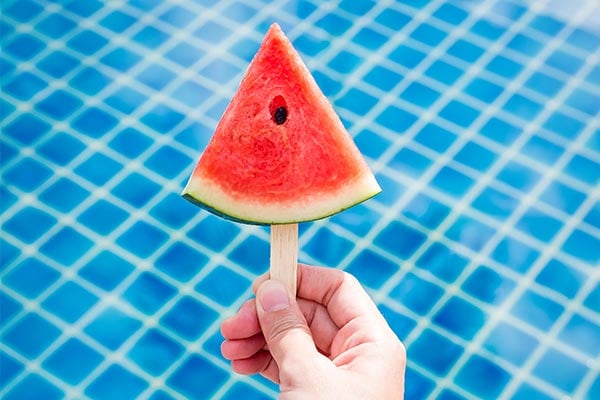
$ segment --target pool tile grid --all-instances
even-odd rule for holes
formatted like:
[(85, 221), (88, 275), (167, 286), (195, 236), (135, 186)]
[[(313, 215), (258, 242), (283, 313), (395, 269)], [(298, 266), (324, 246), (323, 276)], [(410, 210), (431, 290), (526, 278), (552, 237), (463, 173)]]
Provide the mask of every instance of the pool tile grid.
[[(583, 129), (569, 136), (577, 136), (574, 141), (564, 139), (558, 127), (562, 124), (589, 120), (589, 113), (595, 110), (572, 96), (583, 82), (597, 86), (593, 79), (597, 58), (587, 57), (571, 76), (565, 73), (566, 66), (559, 63), (551, 50), (559, 50), (563, 53), (579, 59), (595, 48), (592, 42), (572, 39), (585, 37), (575, 23), (567, 24), (557, 37), (541, 48), (537, 57), (541, 60), (546, 53), (553, 66), (539, 65), (539, 70), (523, 67), (505, 92), (487, 97), (481, 90), (505, 85), (508, 79), (498, 74), (501, 70), (490, 67), (502, 55), (507, 60), (530, 65), (523, 48), (543, 38), (543, 34), (527, 28), (540, 20), (539, 10), (518, 12), (499, 21), (515, 19), (517, 23), (499, 35), (501, 45), (479, 54), (476, 46), (486, 49), (490, 43), (466, 31), (474, 31), (479, 21), (472, 15), (485, 16), (489, 10), (497, 11), (500, 5), (519, 11), (512, 2), (484, 3), (470, 14), (458, 7), (431, 1), (419, 11), (403, 4), (379, 3), (370, 7), (365, 18), (356, 19), (357, 11), (344, 2), (338, 8), (304, 6), (309, 16), (296, 25), (293, 16), (281, 24), (290, 24), (290, 38), (300, 40), (293, 34), (315, 26), (317, 35), (323, 35), (319, 30), (339, 33), (339, 39), (316, 57), (309, 59), (309, 66), (318, 67), (317, 75), (327, 83), (338, 82), (353, 82), (344, 88), (334, 85), (329, 87), (330, 95), (353, 134), (359, 138), (367, 126), (373, 130), (364, 135), (367, 144), (370, 137), (383, 143), (392, 143), (391, 149), (380, 150), (367, 145), (365, 153), (375, 154), (369, 160), (385, 183), (401, 186), (405, 194), (390, 202), (390, 195), (378, 197), (360, 208), (363, 214), (381, 216), (380, 223), (372, 229), (352, 225), (345, 216), (334, 217), (331, 224), (320, 222), (303, 227), (301, 239), (305, 249), (301, 254), (303, 259), (316, 262), (329, 261), (333, 264), (364, 274), (357, 265), (357, 259), (373, 259), (402, 265), (402, 269), (395, 271), (388, 266), (389, 279), (384, 285), (381, 279), (365, 273), (365, 282), (373, 282), (372, 292), (385, 310), (392, 312), (393, 322), (398, 311), (421, 323), (418, 328), (407, 334), (407, 344), (416, 348), (427, 339), (438, 340), (440, 334), (448, 339), (438, 342), (449, 347), (447, 340), (455, 341), (468, 348), (469, 344), (462, 339), (463, 332), (452, 332), (455, 327), (443, 318), (453, 306), (486, 311), (507, 309), (511, 301), (521, 305), (526, 294), (531, 299), (530, 292), (565, 305), (565, 299), (540, 283), (536, 271), (547, 271), (546, 261), (556, 257), (583, 274), (593, 273), (589, 263), (594, 261), (594, 251), (579, 248), (573, 244), (578, 239), (597, 241), (598, 226), (590, 216), (598, 203), (598, 194), (594, 185), (597, 181), (597, 173), (581, 173), (581, 165), (593, 166), (598, 154), (589, 145), (597, 134), (597, 122), (582, 123)], [(152, 265), (160, 266), (158, 271), (151, 271), (160, 278), (156, 281), (179, 286), (181, 281), (194, 276), (193, 282), (200, 284), (223, 271), (231, 270), (249, 280), (258, 272), (242, 255), (258, 245), (257, 255), (264, 253), (268, 237), (265, 230), (245, 228), (227, 234), (235, 241), (221, 253), (222, 244), (202, 236), (198, 229), (185, 235), (179, 234), (177, 227), (184, 230), (199, 223), (213, 227), (218, 226), (209, 216), (193, 217), (188, 226), (185, 222), (185, 215), (169, 215), (165, 209), (174, 200), (157, 192), (149, 202), (127, 196), (124, 190), (129, 184), (140, 184), (152, 193), (144, 184), (150, 181), (168, 184), (174, 180), (184, 182), (186, 173), (156, 163), (156, 154), (166, 153), (194, 159), (196, 151), (190, 149), (198, 143), (168, 141), (163, 134), (180, 129), (188, 122), (182, 115), (192, 116), (208, 127), (215, 123), (247, 59), (231, 58), (225, 50), (218, 53), (229, 67), (224, 75), (215, 75), (214, 62), (203, 58), (193, 66), (206, 66), (201, 70), (211, 75), (210, 79), (194, 76), (195, 82), (200, 82), (219, 95), (209, 97), (203, 104), (210, 111), (201, 115), (193, 115), (194, 98), (171, 98), (185, 92), (177, 87), (179, 74), (170, 82), (155, 78), (158, 73), (169, 75), (174, 71), (185, 73), (176, 62), (167, 61), (159, 66), (153, 64), (147, 66), (139, 62), (132, 67), (115, 63), (114, 58), (108, 57), (110, 48), (100, 48), (86, 57), (87, 63), (105, 75), (111, 76), (113, 69), (123, 68), (136, 74), (136, 80), (124, 78), (102, 88), (102, 77), (82, 66), (64, 76), (70, 77), (69, 86), (62, 86), (61, 98), (70, 100), (75, 108), (82, 107), (80, 95), (89, 105), (92, 93), (96, 95), (94, 112), (63, 114), (43, 100), (50, 91), (41, 90), (37, 96), (26, 90), (22, 99), (16, 98), (17, 110), (26, 111), (30, 109), (25, 99), (44, 104), (46, 112), (55, 112), (52, 116), (35, 113), (45, 123), (55, 126), (54, 118), (77, 121), (77, 123), (59, 123), (58, 128), (74, 134), (81, 142), (103, 152), (87, 151), (70, 162), (63, 159), (64, 165), (57, 165), (59, 179), (54, 176), (33, 182), (20, 176), (19, 169), (8, 175), (19, 187), (11, 186), (10, 196), (18, 195), (19, 201), (41, 208), (44, 213), (34, 212), (31, 207), (21, 209), (12, 202), (3, 213), (4, 221), (14, 220), (16, 216), (51, 215), (48, 225), (54, 225), (51, 231), (38, 237), (24, 238), (29, 244), (13, 266), (28, 258), (39, 247), (47, 253), (36, 256), (58, 271), (68, 270), (77, 279), (74, 271), (89, 278), (89, 263), (101, 255), (94, 249), (83, 252), (82, 259), (68, 254), (63, 250), (51, 250), (65, 238), (75, 239), (84, 246), (91, 239), (103, 240), (102, 232), (110, 232), (101, 244), (110, 246), (114, 239), (118, 245), (110, 249), (137, 266), (141, 264), (141, 272), (137, 270), (116, 285), (116, 292), (133, 302), (131, 288), (149, 274), (148, 267)], [(488, 371), (507, 387), (499, 386), (506, 399), (513, 393), (517, 394), (543, 391), (558, 396), (562, 393), (545, 382), (552, 377), (535, 365), (536, 360), (570, 360), (563, 353), (571, 354), (573, 348), (563, 346), (558, 338), (564, 339), (565, 333), (561, 326), (573, 325), (575, 316), (581, 315), (597, 324), (597, 317), (588, 304), (595, 291), (596, 276), (574, 291), (577, 295), (566, 302), (575, 314), (563, 313), (553, 328), (549, 340), (551, 350), (542, 353), (547, 347), (547, 343), (538, 346), (523, 370), (515, 368), (484, 348), (471, 345), (472, 352), (466, 352), (454, 362), (445, 381), (436, 379), (441, 367), (430, 365), (427, 359), (409, 360), (409, 391), (418, 397), (461, 393), (467, 399), (485, 388), (469, 386), (473, 379), (465, 374), (467, 367), (477, 367)], [(538, 282), (518, 300), (517, 295), (524, 291), (525, 285), (521, 282), (512, 290), (499, 307), (490, 306), (469, 283), (486, 272), (473, 261), (465, 265), (460, 273), (452, 278), (461, 288), (449, 286), (436, 304), (424, 306), (407, 296), (405, 305), (399, 304), (393, 296), (403, 282), (418, 279), (444, 288), (447, 282), (430, 273), (424, 273), (418, 265), (432, 247), (440, 243), (453, 249), (468, 257), (473, 256), (491, 266), (504, 278), (515, 281), (525, 275), (527, 282)], [(512, 236), (541, 253), (528, 271), (515, 271), (487, 257), (494, 257), (512, 226), (518, 227)], [(126, 151), (114, 126), (95, 127), (89, 123), (99, 116), (110, 114), (116, 112), (131, 117), (120, 120), (153, 141), (142, 152)], [(85, 291), (66, 285), (67, 281), (63, 276), (58, 282), (34, 296), (43, 297), (47, 308), (61, 313), (60, 319), (75, 318), (76, 312), (56, 305), (63, 293), (92, 293), (92, 297), (104, 293), (84, 279), (76, 282)], [(523, 155), (521, 148), (533, 142), (534, 135), (564, 148), (563, 155), (555, 156), (555, 160), (565, 173), (552, 162), (551, 179), (546, 176), (546, 164)], [(138, 23), (128, 27), (138, 40), (130, 42), (125, 35), (119, 45), (125, 44), (141, 53), (147, 50), (147, 44), (157, 40), (156, 52), (164, 51), (176, 41), (167, 38), (162, 44), (160, 32)], [(477, 130), (485, 131), (490, 122), (486, 118), (492, 113), (518, 127), (525, 127), (525, 133), (505, 144), (497, 137), (476, 135)], [(512, 210), (504, 211), (504, 217), (488, 217), (484, 199), (480, 200), (484, 192), (490, 190), (500, 191), (525, 203)], [(440, 158), (437, 152), (419, 141), (423, 132), (432, 122), (454, 135), (461, 132)], [(34, 136), (27, 139), (30, 146), (24, 150), (27, 159), (14, 158), (7, 163), (7, 167), (32, 166), (44, 177), (44, 164), (48, 162), (48, 151), (40, 157), (36, 147), (38, 143), (50, 144), (53, 139), (39, 139)], [(444, 215), (435, 217), (441, 221), (432, 234), (434, 221), (421, 219), (414, 213), (411, 217), (405, 207), (416, 206), (424, 195), (437, 204), (456, 205)], [(70, 204), (38, 205), (37, 193), (46, 193), (46, 200), (55, 199), (59, 190), (66, 187), (79, 187), (97, 197), (79, 204), (73, 199)], [(132, 215), (115, 228), (119, 235), (109, 226), (94, 221), (88, 210), (113, 210), (114, 205)], [(190, 250), (195, 248), (210, 257), (198, 275), (179, 269), (169, 269), (169, 261), (185, 254), (202, 262), (203, 257)], [(89, 14), (113, 29), (117, 29), (116, 23), (109, 24), (109, 17), (101, 20), (101, 16), (117, 15), (93, 2), (89, 11), (69, 3), (65, 15), (72, 17)], [(223, 294), (204, 295), (195, 291), (193, 296), (214, 310), (235, 308), (244, 297), (224, 300)], [(567, 225), (554, 227), (552, 235), (541, 232), (528, 230), (528, 224), (540, 211), (544, 215), (556, 215), (559, 222)], [(402, 77), (400, 83), (390, 88), (389, 93), (380, 91), (383, 84), (368, 77), (372, 64), (375, 68), (383, 66), (394, 76)], [(442, 75), (432, 75), (431, 68), (440, 65), (476, 72), (488, 82), (477, 80), (477, 87), (468, 72), (454, 80), (449, 80)], [(131, 161), (126, 154), (135, 158), (135, 174), (117, 173), (114, 178), (94, 174), (91, 166), (99, 163), (114, 171)], [(433, 50), (417, 40), (424, 27), (444, 32), (457, 28), (458, 32), (432, 44)], [(123, 83), (130, 88), (128, 94), (141, 93), (138, 104), (129, 105), (117, 102), (109, 90)], [(145, 385), (115, 366), (107, 369), (94, 382), (101, 382), (108, 377), (119, 377), (137, 390)], [(409, 69), (394, 53), (399, 42), (404, 46), (399, 54), (435, 54), (441, 58), (425, 57)], [(191, 371), (201, 367), (210, 369), (213, 362), (227, 369), (218, 358), (209, 353), (210, 363), (202, 362), (198, 358), (180, 359), (176, 365), (185, 365)], [(482, 243), (460, 236), (470, 225), (489, 233), (492, 227), (501, 229), (495, 235), (490, 233)], [(151, 3), (133, 3), (122, 9), (133, 15), (139, 15), (137, 7), (150, 7), (155, 16), (169, 10), (172, 18), (175, 12), (167, 5), (154, 7)], [(538, 71), (542, 71), (548, 83), (569, 77), (568, 84), (560, 89), (542, 90), (532, 78), (540, 76)], [(385, 44), (377, 34), (391, 30), (385, 24), (398, 24), (402, 15), (409, 17), (394, 39)], [(487, 344), (501, 325), (486, 324), (475, 336), (475, 343)], [(331, 255), (313, 242), (324, 238), (348, 251)], [(541, 329), (510, 315), (508, 321), (522, 331), (534, 335)], [(236, 378), (229, 378), (214, 396), (239, 392), (240, 384)], [(593, 368), (588, 371), (578, 388), (581, 395), (594, 386), (596, 373)], [(158, 22), (146, 13), (141, 22), (151, 22), (161, 30), (178, 35), (177, 31), (160, 24), (169, 18), (165, 12)], [(558, 93), (558, 98), (552, 107), (561, 107), (561, 114), (550, 114), (546, 108), (535, 105)], [(394, 248), (393, 234), (405, 233), (416, 242)], [(151, 252), (135, 244), (135, 238), (143, 232), (153, 244)], [(259, 393), (272, 393), (272, 387), (259, 380), (247, 380)], [(79, 45), (82, 35), (75, 31), (69, 40), (79, 50), (69, 53), (74, 59), (80, 55), (76, 51), (88, 51)], [(139, 344), (159, 336), (139, 333), (130, 342), (132, 350)], [(399, 124), (388, 116), (393, 111), (407, 110), (407, 120)], [(13, 150), (22, 146), (21, 141), (13, 137), (3, 141), (4, 148)], [(455, 177), (465, 185), (455, 188), (441, 185), (445, 177)], [(557, 201), (556, 192), (570, 194), (573, 200), (572, 205), (564, 205)], [(181, 297), (166, 303), (158, 314), (167, 315), (172, 307), (176, 309)], [(234, 28), (227, 17), (211, 25), (216, 33), (223, 27)], [(221, 11), (234, 9), (225, 2), (204, 15), (219, 16)], [(180, 387), (191, 387), (181, 372), (170, 382)], [(60, 366), (61, 353), (58, 348), (54, 356), (49, 355), (47, 365)], [(573, 370), (578, 371), (577, 365), (587, 361), (580, 351), (570, 355), (576, 358)], [(212, 50), (211, 44), (192, 38), (191, 43), (204, 50)], [(469, 152), (487, 154), (488, 161), (475, 161), (468, 156)], [(77, 166), (77, 174), (69, 186), (66, 179), (70, 166)], [(564, 243), (565, 249), (541, 251), (549, 243)], [(416, 87), (432, 97), (421, 100), (410, 92)], [(518, 178), (519, 171), (532, 171), (533, 179), (528, 182)], [(408, 170), (399, 155), (416, 161), (417, 167)], [(257, 46), (261, 36), (251, 29), (233, 32), (253, 33), (251, 41)], [(588, 10), (593, 15), (591, 3), (583, 3), (583, 10), (579, 15), (585, 20)], [(506, 380), (506, 370), (519, 372), (518, 379)], [(19, 247), (23, 238), (15, 239), (9, 236), (8, 241), (12, 247)], [(574, 389), (568, 379), (559, 383), (562, 390)], [(41, 61), (33, 66), (25, 62), (23, 68), (30, 71), (37, 65), (49, 69)], [(65, 342), (66, 349), (81, 346), (79, 342), (71, 340)], [(99, 78), (100, 85), (86, 83), (85, 77)], [(15, 297), (30, 302), (20, 291), (11, 291)], [(109, 67), (105, 68), (96, 64), (96, 59), (107, 60)], [(88, 393), (96, 393), (99, 384), (90, 383)], [(265, 25), (256, 14), (247, 21)], [(368, 52), (370, 39), (379, 50), (373, 53)], [(159, 231), (164, 228), (172, 237), (165, 240)], [(228, 36), (223, 43), (236, 43), (237, 37)], [(64, 216), (74, 209), (75, 222)], [(222, 260), (213, 262), (213, 255), (225, 254)], [(184, 295), (194, 286), (188, 282), (184, 287)], [(354, 60), (358, 68), (343, 69)], [(211, 337), (207, 332), (202, 348), (206, 347)], [(109, 138), (113, 146), (107, 150), (103, 145)], [(577, 236), (566, 237), (576, 225)], [(213, 322), (208, 332), (216, 332), (217, 323)], [(50, 4), (50, 11), (60, 11), (59, 6)], [(231, 306), (223, 308), (223, 301), (234, 301)], [(172, 395), (178, 395), (168, 385), (165, 390)], [(50, 381), (62, 385), (55, 377), (48, 375)], [(461, 115), (464, 110), (467, 119), (457, 118), (453, 114)], [(130, 363), (129, 367), (144, 375), (135, 365)], [(400, 138), (395, 132), (408, 128)], [(21, 382), (35, 382), (35, 375)], [(172, 333), (159, 325), (168, 338)], [(527, 114), (514, 112), (523, 106)], [(84, 37), (97, 38), (87, 30)], [(84, 317), (91, 313), (101, 306), (95, 305)], [(367, 231), (366, 235), (356, 234), (354, 230)], [(266, 8), (263, 17), (275, 10)], [(425, 176), (429, 185), (419, 184)], [(8, 271), (17, 273), (20, 268), (15, 267)], [(211, 79), (220, 80), (218, 85), (212, 84)], [(363, 105), (354, 98), (366, 99)], [(530, 210), (524, 208), (532, 203), (535, 207)], [(20, 385), (12, 393), (16, 393), (25, 385)], [(61, 45), (54, 41), (52, 50)], [(256, 5), (256, 9), (263, 11), (263, 5)], [(62, 161), (55, 154), (53, 162)], [(478, 201), (479, 210), (471, 207)], [(165, 146), (170, 145), (171, 150), (165, 153)], [(207, 291), (210, 286), (204, 284), (202, 290)], [(218, 268), (222, 263), (226, 264), (226, 269)], [(527, 382), (520, 386), (521, 377)], [(162, 113), (160, 120), (153, 116)], [(154, 60), (164, 61), (159, 55)], [(145, 220), (144, 215), (150, 215), (151, 219)], [(463, 136), (465, 127), (469, 136)], [(430, 159), (444, 160), (433, 163)], [(95, 27), (91, 21), (87, 28)], [(97, 98), (107, 100), (106, 105)], [(430, 326), (422, 325), (433, 320)], [(74, 222), (76, 229), (69, 229)], [(556, 346), (563, 352), (556, 353)], [(431, 112), (424, 114), (425, 107)], [(144, 95), (152, 100), (143, 100)], [(566, 104), (561, 103), (561, 94)], [(490, 113), (479, 113), (489, 109)], [(168, 122), (163, 124), (166, 114)], [(369, 18), (376, 20), (372, 25)], [(578, 192), (588, 195), (577, 196)], [(187, 61), (178, 57), (179, 62)], [(71, 94), (70, 87), (76, 88)], [(247, 50), (246, 57), (252, 53)], [(422, 366), (429, 365), (431, 370)], [(52, 73), (60, 72), (48, 69)], [(110, 160), (116, 160), (112, 166)], [(454, 353), (448, 359), (456, 357)]]

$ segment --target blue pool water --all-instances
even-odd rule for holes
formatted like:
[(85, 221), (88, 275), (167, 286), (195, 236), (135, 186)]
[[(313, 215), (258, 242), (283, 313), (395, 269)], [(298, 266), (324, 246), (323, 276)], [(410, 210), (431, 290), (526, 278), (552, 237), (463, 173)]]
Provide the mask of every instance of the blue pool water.
[(269, 25), (277, 21), (294, 43), (367, 159), (384, 190), (379, 196), (334, 217), (300, 226), (300, 261), (343, 269), (358, 276), (408, 350), (407, 399), (600, 399), (600, 4), (593, 0), (510, 1), (370, 1), (150, 0), (80, 1), (4, 0), (1, 6), (1, 192), (0, 397), (5, 399), (54, 398), (131, 399), (276, 399), (277, 387), (259, 377), (238, 377), (220, 355), (220, 323), (251, 296), (250, 283), (269, 266), (268, 229), (226, 222), (186, 202), (178, 195)]

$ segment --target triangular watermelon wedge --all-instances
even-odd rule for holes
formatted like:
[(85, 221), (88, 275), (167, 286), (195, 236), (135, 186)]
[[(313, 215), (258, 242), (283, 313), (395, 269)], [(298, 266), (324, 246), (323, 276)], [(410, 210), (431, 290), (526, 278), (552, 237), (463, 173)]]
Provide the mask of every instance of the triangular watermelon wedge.
[(337, 213), (369, 198), (381, 191), (371, 171), (332, 107), (288, 39), (277, 24), (273, 24), (268, 31), (257, 53), (251, 62), (241, 83), (218, 124), (215, 132), (199, 161), (182, 194), (186, 199), (227, 219), (252, 224), (286, 224), (320, 219)]

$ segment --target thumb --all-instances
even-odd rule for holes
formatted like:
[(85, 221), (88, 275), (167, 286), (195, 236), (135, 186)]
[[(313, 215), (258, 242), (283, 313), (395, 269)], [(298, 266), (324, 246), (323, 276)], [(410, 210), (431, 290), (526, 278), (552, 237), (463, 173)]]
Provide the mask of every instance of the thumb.
[(279, 367), (280, 371), (302, 366), (301, 365), (312, 360), (314, 355), (318, 355), (316, 348), (305, 319), (295, 299), (283, 283), (275, 280), (267, 280), (259, 286), (256, 296), (256, 305), (258, 318), (267, 344), (274, 359)]

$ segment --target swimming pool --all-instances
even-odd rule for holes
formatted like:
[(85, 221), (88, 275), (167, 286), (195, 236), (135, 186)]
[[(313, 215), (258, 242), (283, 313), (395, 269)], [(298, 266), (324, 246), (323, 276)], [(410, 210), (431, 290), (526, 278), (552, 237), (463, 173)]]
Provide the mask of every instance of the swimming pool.
[(157, 0), (72, 1), (10, 0), (2, 2), (1, 107), (1, 270), (0, 397), (7, 399), (37, 398), (276, 399), (277, 387), (261, 378), (236, 376), (220, 354), (219, 323), (251, 296), (250, 282), (268, 268), (268, 229), (226, 222), (189, 204), (178, 195), (270, 23), (278, 22), (297, 48), (375, 172), (384, 192), (367, 202), (328, 219), (300, 225), (300, 261), (348, 270), (367, 288), (408, 350), (406, 399), (496, 399), (600, 398), (600, 29), (600, 6), (594, 1), (343, 1), (338, 2), (234, 0), (161, 1)]

